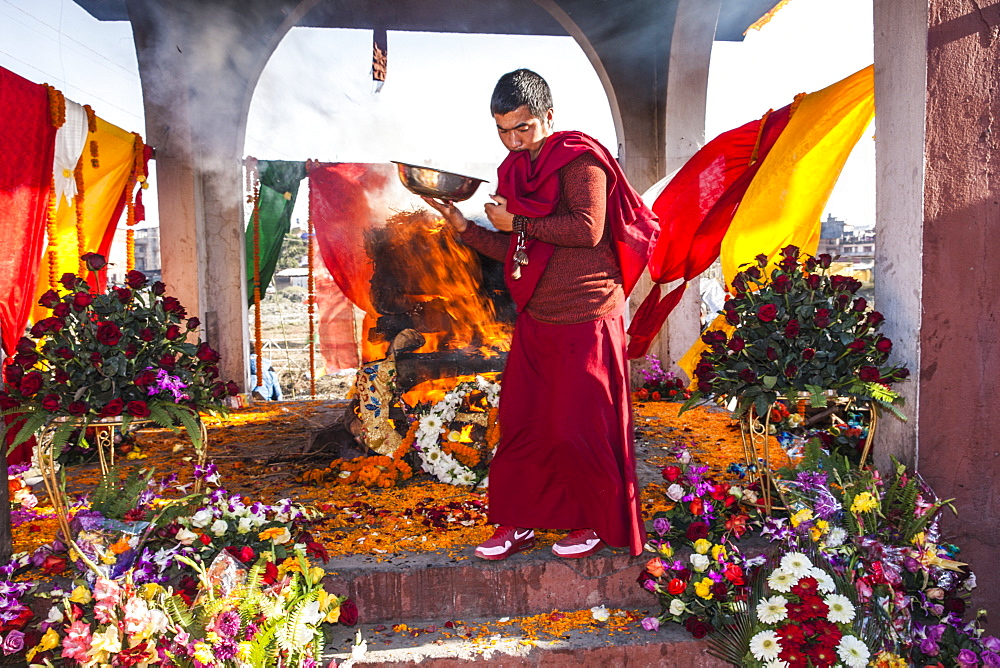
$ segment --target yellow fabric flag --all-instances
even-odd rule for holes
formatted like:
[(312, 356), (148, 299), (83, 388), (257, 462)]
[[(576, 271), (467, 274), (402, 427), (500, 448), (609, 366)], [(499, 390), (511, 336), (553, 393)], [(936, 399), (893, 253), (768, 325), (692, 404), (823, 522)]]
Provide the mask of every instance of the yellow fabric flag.
[[(111, 219), (126, 187), (134, 162), (134, 135), (97, 117), (95, 132), (89, 134), (83, 157), (83, 227), (82, 232), (84, 253), (97, 251), (109, 226), (118, 223)], [(77, 245), (77, 232), (76, 205), (62, 199), (56, 211), (56, 231), (52, 241), (56, 259), (54, 276), (57, 281), (65, 273), (78, 273), (80, 254)], [(31, 317), (32, 323), (52, 314), (37, 304), (38, 299), (50, 288), (49, 255), (47, 251), (43, 254)], [(90, 148), (90, 141), (96, 141), (98, 149), (98, 167), (93, 166)]]
[(839, 82), (803, 97), (751, 183), (722, 242), (720, 254), (725, 282), (729, 285), (742, 264), (750, 263), (759, 253), (774, 258), (782, 247), (792, 244), (809, 254), (815, 254), (818, 244), (822, 211), (850, 153), (875, 116), (873, 65)]
[[(747, 191), (722, 242), (720, 254), (725, 283), (729, 286), (742, 265), (753, 262), (756, 255), (765, 254), (773, 261), (782, 247), (796, 245), (805, 253), (815, 254), (818, 246), (822, 211), (850, 153), (874, 117), (874, 67), (870, 66), (833, 85), (802, 97), (785, 128), (764, 160)], [(677, 363), (690, 378), (706, 346), (700, 338)], [(725, 330), (728, 336), (734, 330), (720, 314), (709, 326), (709, 330)]]

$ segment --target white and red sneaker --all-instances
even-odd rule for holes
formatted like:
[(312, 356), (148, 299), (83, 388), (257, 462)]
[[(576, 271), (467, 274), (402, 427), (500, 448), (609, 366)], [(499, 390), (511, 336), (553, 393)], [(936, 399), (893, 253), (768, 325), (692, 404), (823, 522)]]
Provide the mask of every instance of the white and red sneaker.
[(589, 556), (604, 548), (604, 543), (592, 529), (578, 529), (573, 531), (552, 546), (552, 553), (563, 558), (581, 558)]
[(518, 528), (511, 526), (498, 526), (491, 538), (485, 541), (476, 548), (474, 552), (475, 556), (487, 560), (502, 560), (516, 553), (530, 548), (535, 545), (535, 535), (533, 530)]

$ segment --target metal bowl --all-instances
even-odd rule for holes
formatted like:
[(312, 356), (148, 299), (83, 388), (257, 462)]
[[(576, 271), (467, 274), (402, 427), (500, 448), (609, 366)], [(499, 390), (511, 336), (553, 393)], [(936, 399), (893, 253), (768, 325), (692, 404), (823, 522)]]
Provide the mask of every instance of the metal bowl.
[(407, 189), (415, 194), (455, 202), (467, 200), (474, 194), (481, 183), (485, 180), (426, 167), (409, 164), (396, 161), (392, 161), (397, 167), (400, 180)]

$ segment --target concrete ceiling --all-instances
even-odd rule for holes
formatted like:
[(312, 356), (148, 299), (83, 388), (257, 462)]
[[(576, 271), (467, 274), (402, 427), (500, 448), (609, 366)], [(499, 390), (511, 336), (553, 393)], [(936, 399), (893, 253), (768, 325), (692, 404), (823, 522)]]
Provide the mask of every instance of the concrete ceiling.
[[(320, 0), (298, 25), (305, 27), (376, 29), (399, 31), (532, 35), (567, 35), (565, 31), (549, 13), (530, 0), (375, 0)], [(606, 19), (610, 25), (620, 21), (640, 20), (650, 10), (671, 0), (556, 0), (570, 17), (585, 14)], [(744, 32), (749, 26), (777, 4), (778, 0), (723, 0), (715, 40), (720, 41), (742, 41)], [(103, 21), (128, 21), (127, 0), (73, 0), (97, 19)], [(203, 0), (203, 4), (240, 5), (241, 0)], [(291, 10), (301, 3), (296, 1), (282, 0), (273, 3)]]

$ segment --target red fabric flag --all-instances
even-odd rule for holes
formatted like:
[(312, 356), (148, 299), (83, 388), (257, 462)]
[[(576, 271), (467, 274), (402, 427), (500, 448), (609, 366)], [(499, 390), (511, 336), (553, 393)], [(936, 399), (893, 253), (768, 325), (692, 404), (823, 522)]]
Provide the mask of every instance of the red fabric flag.
[(395, 165), (351, 163), (314, 164), (309, 169), (310, 214), (315, 226), (316, 239), (323, 261), (340, 290), (355, 304), (369, 314), (375, 314), (369, 295), (372, 265), (365, 251), (365, 232), (375, 222), (384, 222), (385, 209), (378, 201), (378, 194), (393, 180), (397, 180)]
[[(699, 150), (678, 172), (653, 203), (652, 210), (659, 217), (662, 232), (649, 263), (651, 277), (655, 284), (637, 311), (629, 328), (628, 356), (633, 359), (645, 355), (669, 314), (681, 299), (688, 281), (706, 270), (719, 255), (720, 247), (729, 225), (762, 161), (788, 122), (792, 109), (791, 105), (718, 136)], [(679, 279), (685, 281), (665, 296), (661, 296), (660, 285)]]
[(51, 183), (56, 129), (51, 125), (47, 89), (42, 85), (33, 83), (5, 69), (0, 69), (0, 157), (0, 236), (4, 241), (5, 252), (0, 254), (0, 333), (4, 350), (12, 355), (16, 344), (22, 335), (31, 310), (43, 245), (47, 208)]

